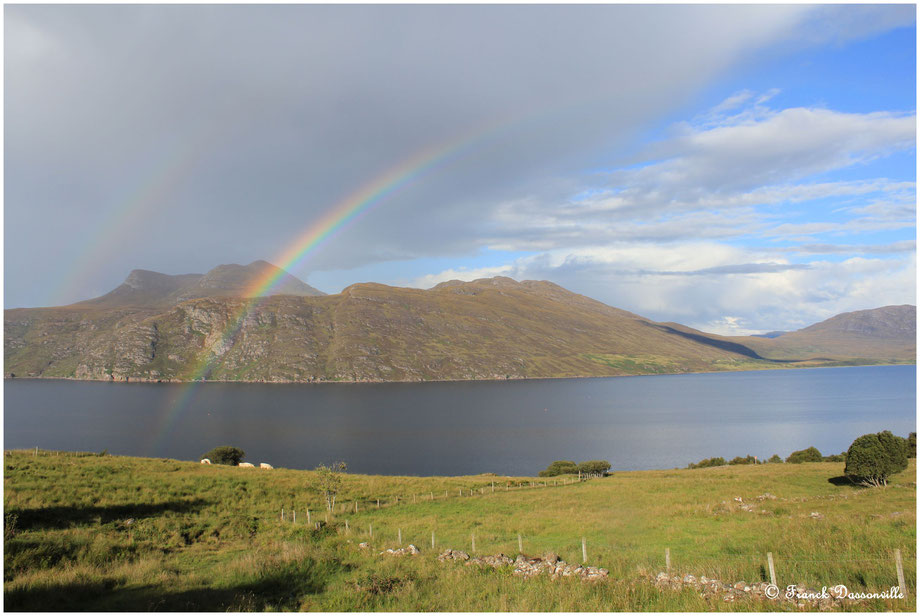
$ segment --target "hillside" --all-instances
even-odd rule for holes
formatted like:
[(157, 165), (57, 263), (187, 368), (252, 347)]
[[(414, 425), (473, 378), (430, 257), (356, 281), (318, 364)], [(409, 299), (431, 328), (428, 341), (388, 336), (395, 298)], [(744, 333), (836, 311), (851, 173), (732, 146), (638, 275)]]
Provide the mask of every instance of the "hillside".
[[(913, 313), (903, 312), (889, 338), (876, 337), (867, 326), (801, 335), (817, 337), (826, 351), (795, 355), (796, 345), (782, 346), (799, 332), (774, 338), (724, 338), (674, 323), (658, 323), (571, 292), (546, 281), (517, 281), (501, 277), (466, 282), (452, 281), (427, 290), (391, 287), (373, 283), (355, 284), (332, 296), (311, 295), (310, 287), (291, 277), (269, 297), (252, 302), (237, 297), (268, 264), (259, 261), (248, 266), (219, 266), (206, 275), (171, 276), (135, 270), (122, 286), (101, 298), (59, 308), (5, 310), (5, 355), (7, 376), (127, 380), (185, 380), (192, 378), (255, 381), (401, 381), (596, 376), (693, 372), (789, 366), (788, 360), (809, 360), (808, 365), (847, 360), (913, 361)], [(853, 350), (851, 354), (830, 352), (837, 347)], [(872, 348), (876, 354), (856, 354)]]
[(916, 307), (911, 305), (901, 305), (844, 313), (808, 327), (769, 338), (731, 338), (754, 350), (763, 357), (773, 359), (843, 359), (856, 357), (886, 361), (916, 358)]
[[(839, 481), (843, 463), (770, 464), (687, 470), (622, 472), (585, 482), (488, 475), (468, 477), (395, 477), (346, 475), (335, 512), (321, 531), (312, 524), (326, 519), (314, 471), (206, 466), (193, 462), (30, 450), (5, 452), (4, 608), (9, 611), (594, 611), (800, 611), (792, 603), (723, 590), (712, 595), (655, 585), (655, 575), (665, 569), (665, 549), (669, 549), (673, 574), (761, 584), (767, 580), (766, 552), (773, 552), (778, 585), (805, 584), (809, 588), (845, 584), (851, 592), (879, 592), (897, 584), (892, 550), (901, 549), (908, 590), (906, 599), (858, 600), (831, 608), (861, 611), (915, 611), (915, 461), (884, 489), (864, 489)], [(590, 583), (574, 577), (518, 577), (507, 567), (496, 569), (436, 559), (446, 549), (464, 550), (475, 557), (497, 554), (539, 556), (552, 552), (571, 564), (581, 562), (584, 537), (588, 565), (608, 569), (609, 577)], [(420, 547), (417, 556), (393, 556), (380, 552), (401, 547)], [(531, 487), (531, 482), (547, 481), (547, 487)]]

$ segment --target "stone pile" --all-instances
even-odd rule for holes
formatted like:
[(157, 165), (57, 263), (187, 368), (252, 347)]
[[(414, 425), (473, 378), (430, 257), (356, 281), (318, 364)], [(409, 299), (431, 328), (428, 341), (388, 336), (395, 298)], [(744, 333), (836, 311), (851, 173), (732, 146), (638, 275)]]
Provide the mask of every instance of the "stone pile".
[(508, 556), (501, 554), (472, 558), (467, 553), (448, 549), (438, 557), (439, 561), (465, 561), (465, 565), (489, 566), (495, 568), (512, 567), (512, 575), (529, 578), (547, 573), (553, 580), (562, 577), (577, 577), (587, 581), (594, 581), (607, 579), (609, 574), (608, 569), (567, 563), (551, 552), (540, 557), (530, 558), (524, 555), (519, 555), (513, 560)]
[[(774, 597), (767, 594), (767, 589), (770, 584), (766, 582), (757, 582), (749, 584), (743, 581), (732, 584), (704, 576), (697, 577), (690, 574), (681, 575), (670, 575), (665, 572), (659, 572), (653, 581), (657, 589), (679, 591), (685, 588), (690, 588), (699, 592), (702, 597), (721, 597), (724, 602), (732, 602), (751, 598), (756, 599), (773, 599), (780, 601), (794, 603), (797, 607), (823, 611), (834, 609), (842, 600), (832, 596), (807, 600), (794, 598), (786, 598), (784, 589), (779, 589), (778, 596)], [(821, 595), (816, 591), (799, 587), (799, 593), (809, 595)]]
[(402, 556), (409, 555), (417, 555), (421, 552), (417, 547), (410, 543), (406, 548), (393, 549), (391, 548), (379, 553), (382, 555)]

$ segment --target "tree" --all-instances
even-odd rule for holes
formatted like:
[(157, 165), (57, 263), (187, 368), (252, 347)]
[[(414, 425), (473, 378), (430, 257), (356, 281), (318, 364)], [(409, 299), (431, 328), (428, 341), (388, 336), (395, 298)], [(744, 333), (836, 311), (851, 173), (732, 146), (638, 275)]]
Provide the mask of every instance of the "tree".
[(577, 465), (577, 472), (589, 475), (606, 475), (612, 466), (611, 463), (605, 460), (594, 460), (590, 461), (586, 461)]
[(753, 455), (749, 455), (745, 457), (738, 456), (734, 458), (727, 463), (730, 465), (739, 465), (756, 464), (756, 459)]
[(800, 450), (792, 452), (786, 460), (786, 463), (794, 463), (819, 462), (823, 461), (823, 456), (817, 448), (813, 447), (809, 447), (808, 449)]
[(245, 458), (245, 452), (240, 448), (229, 446), (220, 446), (214, 448), (202, 456), (202, 459), (207, 458), (214, 464), (218, 464), (236, 466)]
[(868, 486), (886, 486), (888, 477), (906, 469), (908, 457), (908, 440), (894, 435), (889, 430), (878, 433), (864, 435), (854, 440), (847, 452), (845, 469), (844, 473), (853, 482)]
[(916, 458), (916, 432), (910, 432), (908, 439), (908, 458)]
[(720, 457), (715, 457), (713, 458), (704, 459), (697, 463), (690, 463), (687, 468), (691, 469), (713, 467), (726, 465), (727, 464), (724, 458)]
[(539, 476), (544, 477), (549, 477), (567, 474), (574, 474), (578, 472), (578, 467), (574, 461), (557, 460), (553, 462), (544, 470), (539, 472)]
[(347, 467), (345, 462), (340, 461), (330, 464), (329, 466), (323, 465), (316, 467), (317, 479), (319, 488), (325, 499), (328, 510), (331, 514), (334, 510), (336, 496), (342, 484), (343, 476), (346, 471)]
[(783, 459), (777, 454), (772, 455), (767, 461), (767, 463), (783, 463)]
[(823, 461), (828, 462), (846, 462), (846, 452), (842, 452), (839, 454), (835, 454), (823, 457)]

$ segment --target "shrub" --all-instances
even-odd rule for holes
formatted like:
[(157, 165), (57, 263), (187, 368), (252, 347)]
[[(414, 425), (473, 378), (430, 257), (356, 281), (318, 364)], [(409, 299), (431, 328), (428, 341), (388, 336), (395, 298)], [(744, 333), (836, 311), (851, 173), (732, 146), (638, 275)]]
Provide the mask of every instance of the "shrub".
[(786, 460), (786, 463), (795, 463), (820, 462), (824, 459), (818, 448), (810, 447), (806, 449), (792, 452)]
[(870, 486), (886, 486), (888, 477), (907, 468), (908, 440), (894, 435), (889, 430), (878, 433), (864, 435), (854, 440), (847, 452), (846, 459), (845, 474), (852, 482)]
[(823, 457), (823, 461), (828, 462), (846, 462), (846, 451), (839, 454), (835, 454)]
[(783, 459), (777, 454), (772, 455), (767, 461), (767, 463), (783, 463)]
[(549, 477), (567, 474), (576, 474), (578, 471), (578, 467), (574, 461), (557, 460), (553, 462), (544, 470), (539, 472), (539, 476), (544, 477)]
[(201, 456), (202, 459), (207, 458), (214, 464), (218, 464), (236, 466), (244, 459), (245, 453), (242, 449), (230, 446), (218, 446)]
[(578, 464), (577, 469), (579, 473), (591, 475), (591, 474), (606, 475), (611, 467), (611, 463), (604, 460), (594, 460), (592, 461), (586, 461)]
[(715, 457), (713, 458), (704, 459), (697, 463), (693, 463), (689, 464), (687, 468), (693, 469), (696, 468), (702, 468), (720, 466), (726, 465), (725, 459), (721, 457)]
[(916, 432), (910, 432), (908, 439), (908, 458), (916, 458)]
[(756, 457), (749, 455), (745, 457), (739, 456), (734, 458), (727, 463), (730, 465), (739, 465), (756, 464), (757, 462)]

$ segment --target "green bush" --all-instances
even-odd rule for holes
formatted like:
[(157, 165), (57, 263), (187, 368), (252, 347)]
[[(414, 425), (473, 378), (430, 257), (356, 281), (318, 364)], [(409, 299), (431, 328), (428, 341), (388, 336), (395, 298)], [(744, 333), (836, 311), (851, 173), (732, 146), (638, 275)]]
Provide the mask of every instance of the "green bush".
[(783, 459), (777, 454), (772, 455), (767, 461), (767, 463), (783, 463)]
[(606, 475), (611, 467), (611, 463), (604, 460), (594, 460), (592, 461), (586, 461), (578, 464), (577, 471), (583, 474), (592, 475), (590, 474)]
[(846, 452), (842, 452), (839, 454), (835, 454), (823, 457), (824, 462), (846, 462)]
[(845, 474), (853, 482), (869, 486), (886, 486), (888, 477), (906, 469), (908, 457), (908, 440), (894, 435), (889, 430), (878, 433), (864, 435), (854, 440), (847, 452)]
[(786, 460), (786, 463), (795, 463), (818, 462), (823, 461), (823, 456), (817, 448), (813, 447), (809, 447), (808, 449), (800, 450), (792, 452)]
[(908, 439), (908, 458), (916, 458), (916, 432), (910, 432)]
[(711, 467), (722, 466), (727, 464), (724, 458), (720, 457), (715, 457), (713, 458), (704, 459), (697, 463), (690, 463), (687, 468), (693, 469), (696, 468), (702, 468)]
[(548, 477), (557, 476), (565, 474), (578, 474), (578, 467), (574, 461), (557, 460), (553, 462), (544, 470), (539, 472), (539, 476), (544, 477)]
[(738, 456), (734, 458), (727, 463), (730, 465), (741, 465), (756, 464), (757, 462), (756, 457), (749, 455), (745, 457)]
[(220, 446), (214, 448), (202, 456), (202, 459), (207, 458), (214, 464), (218, 464), (236, 466), (244, 459), (245, 453), (242, 449), (230, 446)]

